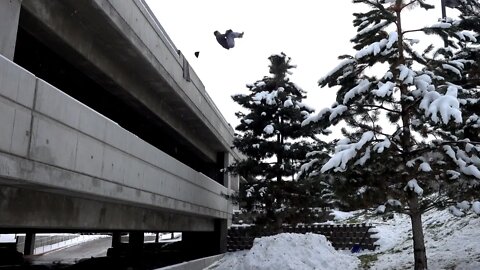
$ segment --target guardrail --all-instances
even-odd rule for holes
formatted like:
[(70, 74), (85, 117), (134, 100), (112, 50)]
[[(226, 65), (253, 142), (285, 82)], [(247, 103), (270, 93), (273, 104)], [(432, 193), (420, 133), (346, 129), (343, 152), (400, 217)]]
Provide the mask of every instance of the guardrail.
[[(93, 239), (91, 235), (68, 234), (56, 235), (44, 235), (38, 234), (35, 236), (34, 253), (35, 255), (40, 254), (75, 244), (82, 243)], [(20, 234), (17, 238), (17, 243), (16, 247), (17, 251), (22, 252), (23, 254), (25, 243), (25, 236)]]

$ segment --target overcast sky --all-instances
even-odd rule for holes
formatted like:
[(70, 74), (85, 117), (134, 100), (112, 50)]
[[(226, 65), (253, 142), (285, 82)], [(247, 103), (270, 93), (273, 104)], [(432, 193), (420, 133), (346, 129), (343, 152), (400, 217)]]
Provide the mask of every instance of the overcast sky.
[[(337, 58), (340, 54), (353, 54), (352, 44), (349, 40), (355, 35), (356, 31), (352, 24), (353, 15), (361, 6), (352, 4), (352, 0), (234, 0), (178, 0), (172, 1), (146, 0), (177, 48), (182, 51), (205, 86), (206, 90), (229, 123), (234, 127), (239, 123), (234, 114), (240, 108), (230, 97), (234, 94), (247, 92), (246, 84), (253, 83), (268, 75), (268, 57), (273, 54), (286, 53), (297, 67), (289, 78), (307, 92), (306, 103), (319, 110), (334, 103), (335, 91), (331, 89), (318, 87), (317, 80), (339, 64)], [(236, 40), (236, 47), (227, 51), (218, 44), (213, 33), (216, 29), (223, 33), (227, 28), (239, 32), (244, 32), (244, 37)], [(424, 25), (432, 25), (440, 15), (440, 9), (426, 13), (422, 11), (406, 15), (411, 23), (417, 23), (420, 19)], [(427, 0), (428, 3), (440, 5), (440, 0)], [(197, 59), (194, 55), (195, 51), (201, 52)]]

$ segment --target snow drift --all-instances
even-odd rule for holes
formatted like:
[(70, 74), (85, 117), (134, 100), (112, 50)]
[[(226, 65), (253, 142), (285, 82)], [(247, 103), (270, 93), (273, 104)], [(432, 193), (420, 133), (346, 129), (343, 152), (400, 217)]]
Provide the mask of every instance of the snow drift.
[(303, 234), (284, 233), (276, 235), (254, 239), (253, 247), (248, 251), (242, 251), (243, 255), (239, 256), (239, 252), (231, 253), (227, 253), (225, 257), (206, 269), (223, 270), (221, 269), (244, 270), (258, 269), (265, 270), (291, 269), (294, 270), (300, 269), (304, 270), (315, 269), (338, 269), (340, 270), (357, 269), (359, 261), (356, 257), (343, 254), (335, 250), (325, 236), (311, 233)]

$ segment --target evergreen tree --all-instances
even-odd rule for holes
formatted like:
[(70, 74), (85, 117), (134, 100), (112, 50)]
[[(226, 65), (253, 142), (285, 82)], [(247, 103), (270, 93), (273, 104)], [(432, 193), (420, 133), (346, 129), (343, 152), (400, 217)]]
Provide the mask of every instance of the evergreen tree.
[[(416, 29), (404, 29), (402, 22), (405, 9), (421, 8), (428, 10), (434, 7), (420, 0), (354, 0), (353, 3), (363, 3), (370, 7), (369, 12), (355, 13), (354, 26), (358, 29), (357, 34), (352, 40), (357, 51), (356, 55), (343, 55), (341, 64), (319, 81), (319, 86), (339, 86), (336, 104), (305, 120), (303, 125), (307, 127), (312, 125), (322, 128), (344, 121), (348, 127), (341, 129), (345, 138), (337, 141), (335, 151), (331, 159), (320, 168), (320, 172), (331, 172), (342, 180), (335, 183), (340, 190), (352, 197), (359, 196), (392, 207), (410, 216), (412, 224), (415, 269), (427, 269), (427, 264), (422, 225), (422, 213), (440, 204), (452, 203), (466, 196), (470, 200), (478, 199), (480, 172), (480, 144), (478, 137), (480, 123), (477, 115), (479, 98), (478, 79), (478, 52), (480, 27), (479, 4), (477, 0), (457, 0), (461, 16), (456, 19), (446, 18), (425, 28), (425, 21)], [(439, 36), (444, 41), (431, 45), (421, 53), (416, 51), (417, 41), (409, 37), (413, 33)]]
[(313, 150), (310, 143), (305, 140), (309, 137), (313, 137), (312, 129), (300, 127), (302, 122), (313, 110), (301, 102), (306, 93), (288, 79), (288, 75), (294, 66), (290, 64), (290, 59), (283, 53), (279, 55), (273, 55), (269, 57), (270, 62), (269, 71), (272, 75), (247, 86), (250, 93), (234, 95), (232, 99), (246, 109), (246, 113), (241, 112), (235, 113), (241, 122), (236, 128), (237, 133), (233, 144), (246, 158), (230, 166), (231, 170), (245, 179), (239, 199), (244, 202), (247, 208), (259, 210), (262, 214), (257, 222), (279, 229), (284, 221), (296, 222), (294, 220), (299, 217), (298, 213), (303, 211), (297, 208), (306, 208), (305, 203), (312, 184), (305, 181), (297, 181), (296, 174), (300, 166), (305, 160), (306, 153)]

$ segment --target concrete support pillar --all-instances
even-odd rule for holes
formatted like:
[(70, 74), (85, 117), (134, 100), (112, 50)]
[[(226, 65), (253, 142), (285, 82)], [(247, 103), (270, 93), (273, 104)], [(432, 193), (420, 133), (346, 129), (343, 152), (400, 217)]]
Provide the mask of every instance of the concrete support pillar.
[(217, 219), (215, 222), (215, 234), (218, 247), (217, 254), (225, 253), (227, 250), (227, 239), (228, 231), (227, 220), (221, 219)]
[(227, 249), (227, 220), (223, 219), (216, 219), (214, 226), (215, 230), (212, 232), (182, 232), (182, 241), (184, 248), (185, 246), (186, 255), (191, 259), (210, 256), (225, 253)]
[[(234, 191), (238, 191), (239, 189), (239, 177), (240, 176), (227, 173), (225, 173), (224, 176), (224, 180), (225, 186), (233, 190)], [(229, 166), (236, 162), (235, 161), (234, 157), (228, 152), (225, 152), (224, 165), (225, 168), (229, 168), (227, 167)]]
[(209, 177), (211, 178), (222, 185), (225, 186), (224, 172), (223, 169), (225, 169), (225, 165), (224, 161), (225, 157), (225, 152), (217, 152), (216, 156), (216, 160), (215, 165), (212, 169), (213, 169), (213, 171)]
[(118, 247), (121, 245), (121, 233), (119, 232), (113, 232), (112, 235), (112, 246), (113, 248)]
[[(223, 160), (223, 166), (226, 170), (227, 169), (231, 162), (230, 157), (231, 157), (229, 153), (230, 152), (223, 152), (224, 157)], [(230, 182), (229, 173), (228, 173), (225, 171), (224, 170), (223, 177), (223, 185), (226, 187), (230, 188)]]
[(136, 231), (134, 232), (130, 232), (129, 235), (129, 246), (132, 250), (136, 251), (140, 251), (143, 249), (144, 239), (144, 232), (142, 231), (140, 232)]
[(33, 255), (35, 247), (35, 233), (29, 232), (30, 233), (26, 233), (24, 249), (24, 255)]
[(0, 54), (11, 60), (13, 60), (15, 48), (17, 32), (18, 28), (20, 11), (21, 5), (22, 0), (0, 0), (0, 21), (1, 19), (0, 28)]

